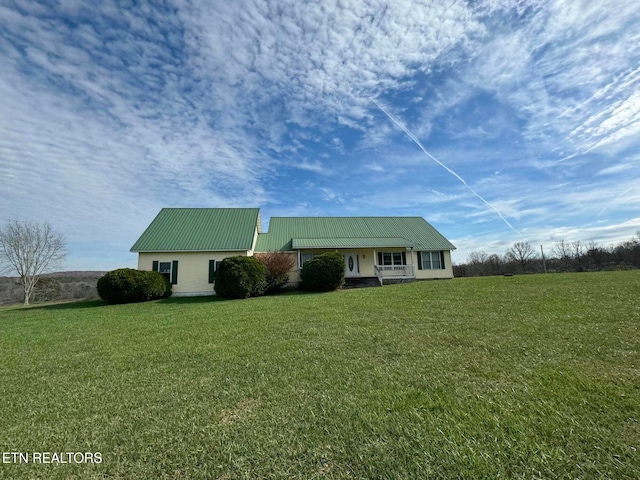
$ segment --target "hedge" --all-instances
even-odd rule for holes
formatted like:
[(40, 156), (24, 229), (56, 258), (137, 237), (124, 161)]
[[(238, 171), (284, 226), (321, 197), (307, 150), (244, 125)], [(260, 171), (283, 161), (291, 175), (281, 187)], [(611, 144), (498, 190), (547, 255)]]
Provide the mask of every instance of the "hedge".
[(300, 288), (309, 291), (332, 291), (337, 289), (343, 285), (344, 281), (344, 259), (341, 254), (334, 252), (329, 252), (318, 256), (306, 262), (303, 266), (301, 273), (301, 283)]
[(171, 295), (171, 286), (163, 276), (159, 272), (143, 271), (127, 268), (122, 268), (107, 273), (100, 278), (97, 283), (97, 291), (101, 299), (110, 304), (116, 304), (140, 302), (167, 297)]
[(267, 288), (266, 269), (264, 265), (257, 259), (253, 257), (236, 256), (226, 258), (218, 265), (215, 275), (215, 291), (217, 295), (226, 298), (246, 298), (264, 294)]

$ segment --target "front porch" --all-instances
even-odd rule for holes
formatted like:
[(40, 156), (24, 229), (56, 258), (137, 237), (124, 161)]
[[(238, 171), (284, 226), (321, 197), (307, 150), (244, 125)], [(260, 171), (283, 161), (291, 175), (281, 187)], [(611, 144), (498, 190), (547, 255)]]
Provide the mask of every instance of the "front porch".
[(381, 285), (395, 283), (401, 283), (416, 280), (414, 265), (374, 265), (374, 272)]
[(414, 265), (408, 264), (410, 265), (374, 265), (374, 272), (378, 278), (415, 278), (415, 270)]
[(384, 247), (382, 248), (373, 248), (317, 249), (298, 249), (297, 253), (298, 257), (299, 272), (303, 264), (315, 256), (328, 251), (333, 251), (342, 254), (345, 264), (345, 283), (349, 289), (359, 286), (369, 286), (412, 281), (416, 279), (416, 270), (415, 253), (411, 248), (403, 247)]

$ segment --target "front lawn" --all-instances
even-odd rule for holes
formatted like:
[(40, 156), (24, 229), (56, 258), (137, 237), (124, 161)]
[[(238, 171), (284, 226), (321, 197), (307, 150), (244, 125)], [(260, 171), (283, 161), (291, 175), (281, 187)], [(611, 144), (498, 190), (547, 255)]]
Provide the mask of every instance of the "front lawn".
[(102, 463), (21, 463), (5, 455), (0, 458), (0, 478), (553, 478), (640, 478), (640, 271), (455, 279), (319, 294), (295, 294), (228, 301), (213, 298), (171, 299), (139, 304), (107, 306), (98, 301), (80, 303), (0, 309), (0, 452), (55, 452), (100, 452)]

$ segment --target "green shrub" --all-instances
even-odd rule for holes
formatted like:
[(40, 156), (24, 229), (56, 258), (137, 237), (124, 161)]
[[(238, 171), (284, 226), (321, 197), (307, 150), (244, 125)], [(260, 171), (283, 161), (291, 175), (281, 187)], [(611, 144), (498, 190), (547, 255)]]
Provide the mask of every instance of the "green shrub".
[(225, 258), (219, 265), (215, 274), (215, 291), (217, 295), (226, 298), (247, 298), (253, 296), (259, 296), (265, 293), (267, 287), (266, 272), (265, 266), (257, 259), (253, 257), (237, 256)]
[(102, 300), (110, 304), (114, 304), (140, 302), (166, 297), (171, 294), (171, 286), (159, 272), (143, 271), (128, 268), (124, 268), (111, 271), (107, 273), (98, 280), (97, 286), (98, 294)]
[(301, 273), (301, 283), (300, 288), (309, 291), (332, 291), (338, 289), (344, 282), (344, 259), (342, 255), (334, 252), (330, 252), (318, 256), (306, 262), (303, 267)]

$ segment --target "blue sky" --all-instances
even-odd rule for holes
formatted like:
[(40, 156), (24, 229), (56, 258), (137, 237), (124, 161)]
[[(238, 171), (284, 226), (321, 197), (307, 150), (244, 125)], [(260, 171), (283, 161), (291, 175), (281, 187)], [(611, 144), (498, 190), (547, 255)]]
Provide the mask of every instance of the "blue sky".
[(595, 1), (565, 0), (389, 1), (341, 0), (316, 2), (167, 0), (163, 1), (6, 1), (0, 7), (0, 226), (10, 219), (48, 221), (68, 238), (67, 270), (104, 270), (137, 265), (130, 247), (162, 207), (260, 207), (265, 229), (271, 216), (362, 215), (422, 215), (458, 247), (452, 259), (459, 263), (476, 250), (501, 254), (517, 240), (551, 248), (557, 239), (592, 241), (607, 245), (632, 238), (640, 228), (640, 4), (637, 0)]

